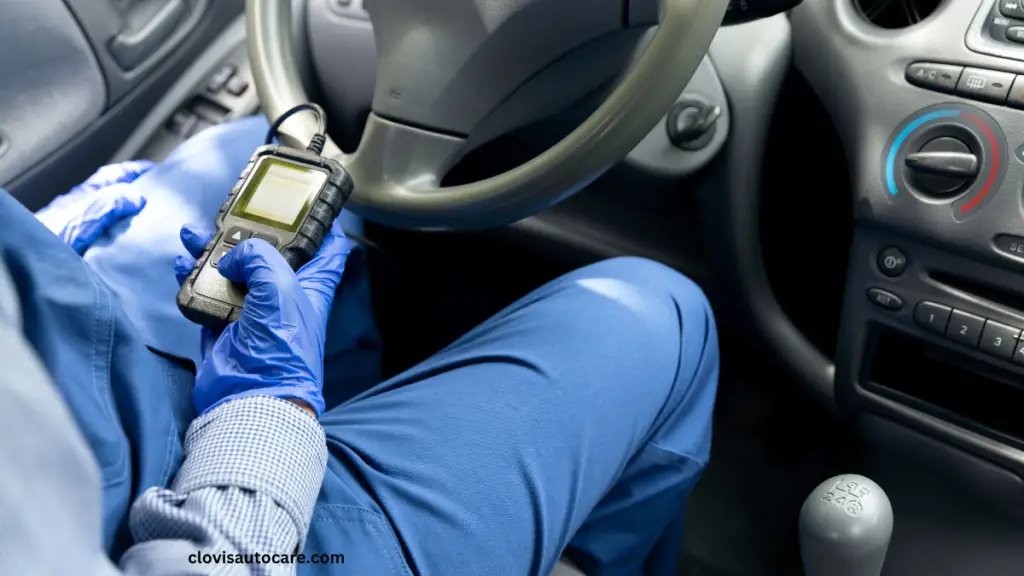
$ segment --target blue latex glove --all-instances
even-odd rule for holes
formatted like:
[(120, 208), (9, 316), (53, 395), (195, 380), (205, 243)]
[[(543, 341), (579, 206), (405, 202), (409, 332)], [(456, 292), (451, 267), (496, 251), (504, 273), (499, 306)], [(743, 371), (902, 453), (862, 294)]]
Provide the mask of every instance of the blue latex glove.
[(84, 182), (65, 194), (56, 198), (36, 214), (37, 218), (69, 246), (81, 255), (105, 232), (120, 220), (138, 214), (146, 204), (145, 198), (130, 184), (151, 169), (155, 165), (148, 161), (131, 161), (102, 167)]
[[(226, 401), (254, 395), (265, 395), (304, 401), (319, 415), (324, 411), (323, 378), (324, 345), (328, 315), (349, 254), (349, 245), (340, 224), (337, 220), (316, 256), (297, 272), (293, 272), (284, 258), (274, 247), (262, 240), (245, 240), (221, 259), (216, 269), (228, 279), (246, 285), (248, 289), (239, 321), (229, 324), (219, 336), (203, 329), (204, 358), (198, 367), (193, 399), (197, 412), (202, 414)], [(175, 273), (180, 284), (191, 270), (212, 235), (187, 224), (181, 231), (181, 239), (191, 256), (179, 256), (175, 261)]]

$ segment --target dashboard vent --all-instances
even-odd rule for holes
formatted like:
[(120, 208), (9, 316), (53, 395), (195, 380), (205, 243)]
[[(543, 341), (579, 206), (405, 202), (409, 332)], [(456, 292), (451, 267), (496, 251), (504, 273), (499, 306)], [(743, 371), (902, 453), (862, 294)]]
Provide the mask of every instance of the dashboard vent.
[(853, 0), (858, 10), (865, 19), (882, 28), (893, 29), (904, 28), (916, 24), (929, 16), (938, 6), (942, 0)]

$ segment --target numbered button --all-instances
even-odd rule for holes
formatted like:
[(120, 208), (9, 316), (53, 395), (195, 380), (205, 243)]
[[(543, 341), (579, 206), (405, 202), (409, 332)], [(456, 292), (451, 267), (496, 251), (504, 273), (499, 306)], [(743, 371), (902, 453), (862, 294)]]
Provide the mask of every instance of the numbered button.
[(1005, 360), (1009, 360), (1014, 355), (1017, 341), (1020, 334), (1020, 330), (994, 321), (988, 320), (985, 325), (979, 345), (980, 350), (986, 353)]
[(946, 337), (951, 340), (960, 344), (973, 348), (977, 348), (985, 322), (984, 318), (958, 310), (953, 310), (946, 331)]
[(950, 307), (932, 302), (924, 301), (918, 303), (914, 312), (914, 320), (920, 327), (939, 335), (944, 335), (949, 318), (952, 311)]
[(1024, 341), (1018, 341), (1015, 350), (1013, 357), (1013, 363), (1020, 365), (1024, 365)]

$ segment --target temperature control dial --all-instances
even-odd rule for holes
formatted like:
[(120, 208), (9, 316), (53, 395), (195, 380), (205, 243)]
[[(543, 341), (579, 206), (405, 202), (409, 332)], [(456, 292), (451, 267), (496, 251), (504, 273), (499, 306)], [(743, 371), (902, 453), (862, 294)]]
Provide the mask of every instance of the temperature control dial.
[(909, 153), (905, 159), (905, 165), (912, 172), (914, 181), (923, 192), (936, 196), (946, 196), (958, 193), (973, 182), (978, 173), (978, 156), (963, 139), (951, 136), (941, 136), (928, 141), (916, 152)]
[(883, 153), (883, 187), (891, 201), (937, 200), (949, 202), (955, 219), (960, 222), (978, 212), (998, 191), (1002, 182), (1007, 158), (1005, 139), (997, 123), (986, 113), (972, 106), (960, 104), (943, 104), (921, 110), (905, 120), (895, 131)]

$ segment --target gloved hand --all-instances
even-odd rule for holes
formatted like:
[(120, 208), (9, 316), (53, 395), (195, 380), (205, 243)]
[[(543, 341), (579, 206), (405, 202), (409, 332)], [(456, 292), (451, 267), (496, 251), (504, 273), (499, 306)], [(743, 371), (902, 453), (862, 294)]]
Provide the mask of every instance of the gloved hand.
[[(204, 357), (198, 368), (193, 397), (197, 413), (202, 414), (226, 401), (256, 395), (265, 395), (302, 401), (310, 406), (318, 416), (326, 409), (322, 394), (324, 349), (327, 319), (349, 252), (349, 246), (339, 221), (335, 223), (317, 255), (296, 273), (274, 247), (262, 240), (245, 240), (220, 260), (217, 270), (228, 279), (246, 285), (248, 289), (240, 319), (229, 325), (218, 335), (203, 329)], [(210, 233), (186, 225), (181, 231), (181, 239), (191, 256), (178, 256), (174, 265), (179, 284), (184, 281), (211, 237)]]
[(56, 198), (36, 214), (37, 218), (69, 246), (81, 255), (108, 229), (122, 219), (139, 214), (147, 200), (130, 184), (155, 166), (151, 161), (131, 161), (102, 167), (84, 182), (65, 194)]

